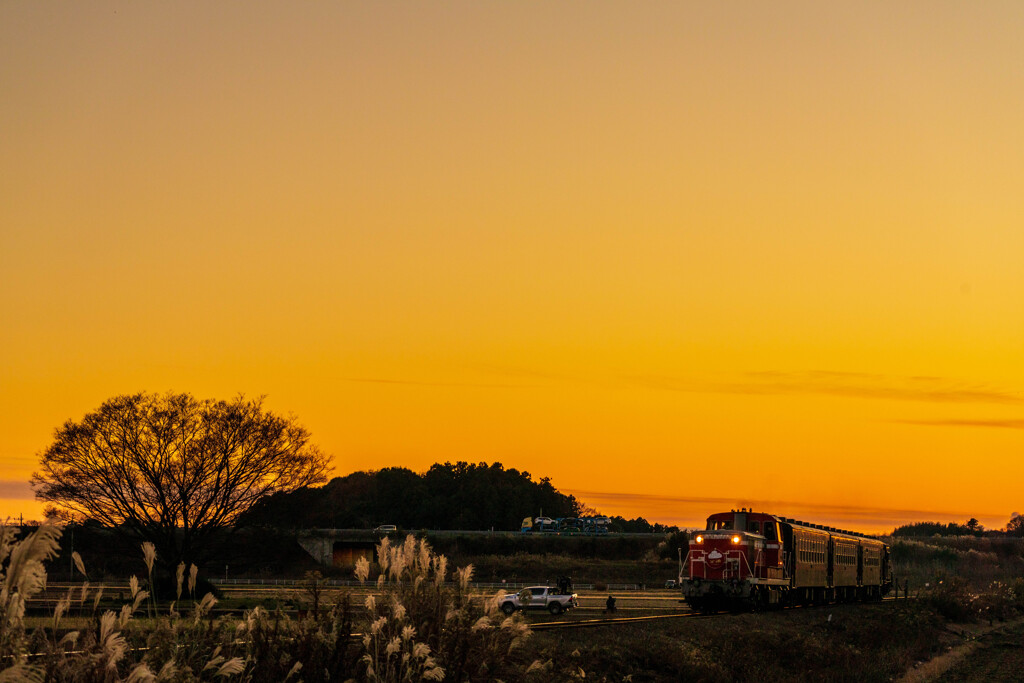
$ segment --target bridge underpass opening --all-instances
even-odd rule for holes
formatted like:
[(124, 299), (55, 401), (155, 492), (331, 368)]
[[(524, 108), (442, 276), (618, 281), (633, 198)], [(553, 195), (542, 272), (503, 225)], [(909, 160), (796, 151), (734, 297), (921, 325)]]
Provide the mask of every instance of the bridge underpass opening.
[(333, 544), (331, 559), (331, 566), (338, 568), (354, 568), (356, 562), (359, 558), (363, 558), (372, 563), (375, 558), (375, 545), (371, 543), (361, 542), (354, 542), (338, 541)]

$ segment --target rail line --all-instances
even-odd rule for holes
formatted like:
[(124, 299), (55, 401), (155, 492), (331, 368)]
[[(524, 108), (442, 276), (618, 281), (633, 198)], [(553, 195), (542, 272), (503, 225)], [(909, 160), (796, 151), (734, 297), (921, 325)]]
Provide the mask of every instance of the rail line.
[[(657, 620), (687, 618), (707, 619), (750, 612), (737, 613), (726, 611), (707, 613), (695, 611), (687, 611), (678, 613), (621, 617), (609, 617), (594, 619), (534, 622), (529, 624), (531, 629), (537, 631), (596, 627)], [(877, 604), (897, 601), (896, 597), (888, 596), (879, 601), (858, 603), (854, 602), (846, 603), (832, 603), (821, 605), (792, 605), (781, 608), (786, 610), (827, 608), (839, 605)], [(764, 610), (763, 614), (779, 610)], [(913, 598), (901, 598), (898, 600), (905, 600)]]
[(610, 625), (667, 619), (701, 617), (707, 618), (716, 615), (703, 615), (697, 612), (687, 612), (674, 614), (621, 617), (611, 617), (598, 619), (540, 622), (530, 624), (530, 629), (536, 631), (553, 630), (575, 628), (587, 628)]

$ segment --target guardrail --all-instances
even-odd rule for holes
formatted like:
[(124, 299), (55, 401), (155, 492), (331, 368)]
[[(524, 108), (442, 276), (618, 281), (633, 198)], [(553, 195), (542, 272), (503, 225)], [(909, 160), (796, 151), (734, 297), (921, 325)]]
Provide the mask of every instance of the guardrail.
[[(237, 578), (233, 579), (210, 579), (210, 583), (219, 586), (278, 586), (300, 588), (308, 585), (307, 581), (291, 579), (258, 579)], [(532, 582), (471, 582), (469, 587), (480, 590), (506, 590), (510, 592), (517, 591), (529, 586), (546, 585), (544, 581)], [(361, 585), (357, 580), (334, 579), (321, 579), (320, 585), (330, 587), (358, 587), (362, 585), (371, 587), (376, 584), (371, 581)], [(657, 587), (655, 586), (648, 587), (637, 583), (610, 583), (601, 585), (606, 586), (608, 591), (639, 591)], [(577, 592), (584, 590), (591, 591), (595, 590), (594, 584), (575, 584), (573, 590)]]
[(443, 538), (474, 537), (541, 538), (568, 537), (602, 539), (619, 539), (623, 538), (648, 539), (665, 538), (671, 532), (607, 532), (603, 533), (579, 531), (532, 531), (524, 532), (520, 530), (447, 530), (425, 529), (398, 529), (386, 532), (372, 529), (324, 528), (296, 529), (297, 535), (308, 536), (350, 537), (355, 539), (388, 537), (404, 539), (407, 535)]
[[(211, 578), (208, 582), (214, 585), (226, 587), (237, 586), (255, 586), (278, 587), (301, 589), (309, 585), (309, 581), (298, 579), (237, 578)], [(505, 590), (512, 593), (526, 587), (545, 585), (550, 582), (540, 581), (525, 582), (521, 581), (509, 581), (505, 582), (471, 582), (469, 587), (480, 590)], [(600, 591), (638, 591), (661, 589), (661, 584), (647, 585), (636, 583), (602, 583)], [(334, 579), (326, 578), (320, 580), (320, 585), (328, 587), (375, 587), (375, 581), (369, 581), (363, 584), (353, 579)], [(93, 596), (101, 586), (108, 595), (116, 591), (129, 591), (129, 584), (125, 580), (116, 582), (97, 582), (90, 585)], [(63, 598), (69, 588), (77, 592), (81, 587), (80, 583), (55, 583), (47, 585), (46, 593), (59, 593)], [(593, 583), (575, 583), (573, 590), (577, 592), (598, 590)]]

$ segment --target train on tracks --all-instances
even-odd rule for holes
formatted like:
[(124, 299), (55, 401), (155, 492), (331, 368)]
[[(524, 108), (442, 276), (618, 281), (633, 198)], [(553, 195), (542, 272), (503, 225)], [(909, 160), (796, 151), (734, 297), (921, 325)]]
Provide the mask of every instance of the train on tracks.
[(879, 600), (892, 589), (893, 579), (890, 547), (880, 540), (858, 533), (742, 509), (708, 516), (706, 530), (691, 535), (687, 557), (681, 562), (679, 579), (685, 601), (694, 608), (706, 612), (724, 609), (763, 608), (802, 604), (822, 604), (836, 601)]

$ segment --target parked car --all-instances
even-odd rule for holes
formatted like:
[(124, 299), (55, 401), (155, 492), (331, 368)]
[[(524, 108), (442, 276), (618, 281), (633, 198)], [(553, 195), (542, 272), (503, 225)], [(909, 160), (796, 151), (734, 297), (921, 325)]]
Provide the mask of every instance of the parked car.
[(532, 586), (524, 589), (518, 593), (506, 594), (502, 599), (500, 607), (507, 616), (518, 610), (546, 610), (555, 615), (559, 615), (564, 611), (578, 606), (578, 598), (576, 593), (560, 593), (556, 590), (545, 586)]
[(382, 533), (386, 533), (393, 532), (397, 531), (397, 526), (393, 524), (382, 524), (374, 529), (375, 532)]

